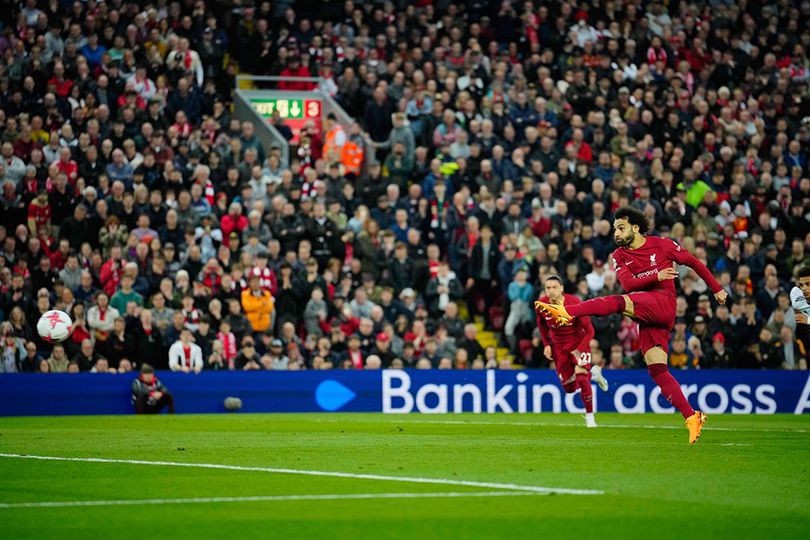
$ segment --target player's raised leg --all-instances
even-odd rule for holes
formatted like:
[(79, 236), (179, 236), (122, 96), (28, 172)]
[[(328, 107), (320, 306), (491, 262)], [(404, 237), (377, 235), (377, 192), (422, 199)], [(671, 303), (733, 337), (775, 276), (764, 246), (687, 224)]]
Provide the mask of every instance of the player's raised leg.
[(707, 417), (704, 413), (694, 410), (689, 403), (679, 384), (669, 371), (667, 364), (668, 356), (666, 351), (660, 346), (655, 346), (645, 352), (644, 357), (650, 376), (659, 387), (664, 398), (678, 410), (686, 420), (686, 424), (689, 431), (689, 441), (691, 445), (699, 439), (702, 428), (706, 421)]
[(554, 318), (557, 324), (566, 325), (571, 324), (574, 318), (589, 316), (605, 316), (618, 313), (632, 317), (634, 313), (633, 301), (626, 295), (611, 295), (608, 296), (590, 299), (574, 305), (567, 305), (535, 302), (535, 309), (543, 314)]

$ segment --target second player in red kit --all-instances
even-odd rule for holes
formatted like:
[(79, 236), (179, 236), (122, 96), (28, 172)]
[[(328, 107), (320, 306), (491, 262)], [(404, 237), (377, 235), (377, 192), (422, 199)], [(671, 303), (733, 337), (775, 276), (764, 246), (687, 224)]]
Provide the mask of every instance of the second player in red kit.
[(679, 276), (674, 264), (684, 265), (693, 269), (709, 286), (720, 305), (726, 302), (727, 294), (705, 265), (673, 240), (652, 236), (645, 236), (648, 230), (648, 222), (643, 212), (631, 207), (618, 209), (614, 216), (614, 240), (619, 247), (613, 252), (614, 266), (618, 280), (628, 294), (608, 296), (592, 299), (573, 306), (536, 302), (536, 310), (551, 317), (559, 324), (572, 324), (577, 317), (604, 316), (619, 312), (639, 322), (639, 346), (651, 376), (661, 390), (662, 395), (686, 418), (690, 444), (697, 441), (707, 416), (692, 408), (677, 382), (667, 368), (669, 338), (674, 325), (676, 301), (676, 292), (674, 280)]
[[(586, 427), (597, 427), (594, 419), (591, 380), (597, 383), (604, 392), (608, 389), (608, 383), (602, 375), (600, 366), (591, 365), (590, 341), (594, 336), (594, 329), (588, 317), (577, 318), (572, 325), (559, 325), (553, 317), (537, 312), (537, 325), (545, 345), (544, 354), (548, 359), (553, 361), (561, 384), (566, 393), (575, 393), (579, 388), (586, 413)], [(579, 304), (580, 300), (575, 296), (563, 293), (562, 280), (557, 276), (549, 276), (545, 282), (545, 296), (540, 297), (539, 302), (569, 306)]]

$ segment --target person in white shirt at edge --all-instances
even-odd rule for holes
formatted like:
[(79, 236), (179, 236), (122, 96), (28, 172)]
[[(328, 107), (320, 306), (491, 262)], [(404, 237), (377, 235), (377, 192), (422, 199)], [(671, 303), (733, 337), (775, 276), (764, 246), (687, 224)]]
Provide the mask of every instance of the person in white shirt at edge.
[(203, 368), (202, 350), (199, 346), (192, 342), (192, 332), (188, 329), (183, 329), (180, 334), (180, 339), (171, 346), (169, 352), (169, 366), (172, 371), (181, 371), (187, 373), (199, 373)]
[(795, 312), (796, 326), (795, 337), (805, 345), (805, 351), (810, 345), (810, 328), (808, 325), (810, 318), (810, 265), (806, 265), (799, 270), (797, 277), (798, 286), (793, 288), (790, 293), (791, 304)]

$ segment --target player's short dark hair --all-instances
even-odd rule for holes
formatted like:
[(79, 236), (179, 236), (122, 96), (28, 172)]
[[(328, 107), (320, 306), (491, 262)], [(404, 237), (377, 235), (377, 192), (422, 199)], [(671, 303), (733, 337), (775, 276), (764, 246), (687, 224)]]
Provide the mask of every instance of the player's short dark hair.
[(624, 219), (628, 221), (632, 227), (634, 225), (639, 227), (639, 232), (642, 234), (646, 234), (649, 230), (649, 224), (646, 215), (640, 210), (629, 206), (625, 206), (616, 211), (614, 218), (615, 220)]
[(803, 278), (807, 278), (810, 277), (810, 265), (806, 265), (802, 267), (801, 267), (798, 273), (798, 277), (799, 279)]
[(561, 277), (555, 274), (553, 274), (546, 277), (545, 282), (547, 283), (550, 281), (556, 281), (563, 285), (563, 282)]

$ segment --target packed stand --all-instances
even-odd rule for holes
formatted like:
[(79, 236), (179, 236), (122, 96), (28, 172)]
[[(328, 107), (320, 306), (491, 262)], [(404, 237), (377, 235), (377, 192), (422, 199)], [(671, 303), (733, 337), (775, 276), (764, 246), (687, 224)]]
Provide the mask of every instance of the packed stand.
[[(511, 361), (479, 342), (474, 317), (479, 315), (523, 365), (546, 368), (531, 306), (547, 275), (560, 274), (568, 291), (582, 298), (619, 293), (611, 259), (611, 213), (625, 204), (642, 208), (654, 225), (654, 233), (671, 237), (708, 264), (733, 299), (728, 307), (713, 304), (704, 283), (682, 268), (671, 362), (675, 368), (806, 368), (807, 344), (796, 339), (796, 318), (787, 295), (798, 267), (810, 263), (810, 181), (808, 177), (810, 2), (582, 2), (364, 2), (157, 2), (25, 0), (0, 14), (0, 136), (2, 336), (2, 372), (136, 371), (148, 358), (157, 368), (183, 371), (387, 368), (511, 368)], [(261, 145), (252, 124), (233, 118), (229, 102), (238, 71), (260, 74), (323, 77), (318, 90), (331, 94), (358, 123), (306, 126), (286, 170), (278, 150)], [(637, 366), (635, 323), (615, 316), (594, 319), (593, 359), (613, 370)], [(67, 311), (76, 324), (70, 340), (52, 347), (38, 339), (33, 329), (41, 313), (53, 308)], [(290, 139), (293, 132), (276, 116), (269, 120)], [(282, 88), (307, 90), (314, 85), (287, 80)]]

